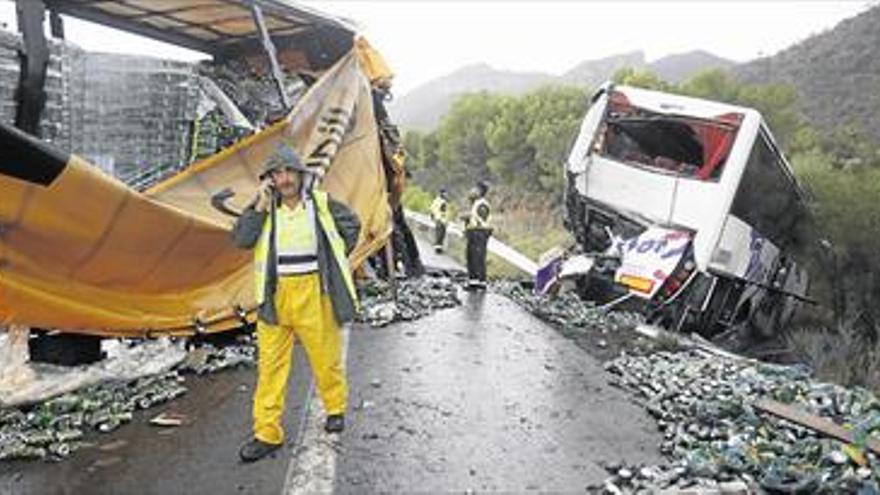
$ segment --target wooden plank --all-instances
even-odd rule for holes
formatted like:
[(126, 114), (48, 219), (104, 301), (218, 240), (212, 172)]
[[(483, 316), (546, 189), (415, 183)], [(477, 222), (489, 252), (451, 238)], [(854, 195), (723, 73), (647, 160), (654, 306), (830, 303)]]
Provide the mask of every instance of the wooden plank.
[[(769, 399), (763, 399), (754, 403), (754, 407), (759, 410), (792, 422), (832, 438), (848, 443), (854, 443), (854, 432), (846, 429), (830, 420), (807, 412), (801, 409)], [(866, 441), (866, 447), (876, 454), (880, 454), (880, 441), (870, 438)]]

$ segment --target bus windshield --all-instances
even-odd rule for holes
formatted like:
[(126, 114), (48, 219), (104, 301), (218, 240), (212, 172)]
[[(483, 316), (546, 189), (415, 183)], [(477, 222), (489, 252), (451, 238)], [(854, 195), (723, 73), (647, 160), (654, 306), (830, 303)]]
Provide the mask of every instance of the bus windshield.
[(679, 177), (705, 181), (718, 181), (744, 115), (736, 113), (725, 114), (711, 119), (657, 113), (630, 105), (620, 93), (614, 93), (611, 98), (608, 114), (600, 127), (594, 150), (601, 155), (616, 161)]

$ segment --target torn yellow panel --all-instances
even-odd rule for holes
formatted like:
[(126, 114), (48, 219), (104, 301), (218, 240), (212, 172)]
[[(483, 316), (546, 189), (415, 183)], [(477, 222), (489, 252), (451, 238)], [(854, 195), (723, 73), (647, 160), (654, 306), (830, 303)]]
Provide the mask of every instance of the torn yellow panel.
[(306, 163), (325, 168), (322, 186), (335, 198), (349, 205), (362, 220), (362, 233), (351, 260), (357, 266), (386, 242), (392, 228), (369, 82), (362, 72), (357, 55), (351, 52), (325, 73), (306, 93), (286, 119), (185, 170), (141, 195), (76, 157), (52, 163), (29, 150), (35, 144), (12, 133), (3, 133), (3, 148), (18, 150), (0, 157), (0, 326), (14, 324), (109, 336), (190, 335), (197, 326), (211, 332), (240, 326), (243, 314), (253, 310), (251, 252), (238, 249), (231, 242), (232, 219), (211, 208), (210, 196), (225, 187), (237, 193), (230, 204), (240, 210), (254, 194), (262, 163), (278, 142), (286, 141), (299, 151)]

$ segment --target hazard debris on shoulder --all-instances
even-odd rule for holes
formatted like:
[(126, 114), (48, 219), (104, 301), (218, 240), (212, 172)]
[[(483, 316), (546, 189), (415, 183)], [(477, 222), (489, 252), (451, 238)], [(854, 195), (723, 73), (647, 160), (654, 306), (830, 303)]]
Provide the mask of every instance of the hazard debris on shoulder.
[(392, 287), (388, 282), (381, 280), (371, 280), (361, 286), (363, 310), (359, 320), (373, 327), (382, 327), (398, 321), (410, 321), (426, 317), (438, 310), (461, 305), (461, 299), (458, 294), (459, 288), (455, 275), (441, 271), (427, 274), (418, 278), (399, 280), (397, 284), (397, 300), (394, 301)]
[[(0, 408), (0, 462), (14, 460), (36, 460), (59, 461), (85, 445), (86, 436), (92, 432), (108, 433), (131, 421), (137, 411), (146, 410), (173, 400), (186, 393), (186, 374), (206, 374), (239, 367), (254, 367), (256, 353), (250, 336), (241, 336), (231, 344), (219, 346), (205, 343), (189, 351), (184, 359), (172, 369), (165, 372), (127, 380), (107, 381), (79, 389), (54, 398), (25, 406)], [(131, 341), (130, 346), (143, 345), (143, 341)], [(59, 375), (65, 371), (55, 366)]]
[(537, 317), (553, 326), (587, 352), (603, 361), (617, 357), (623, 349), (641, 349), (645, 347), (656, 347), (657, 343), (645, 338), (634, 331), (636, 326), (644, 322), (643, 315), (628, 311), (612, 311), (598, 306), (593, 302), (581, 300), (575, 293), (570, 292), (551, 297), (535, 295), (532, 290), (515, 281), (500, 281), (492, 284), (492, 290), (506, 296)]
[[(609, 470), (611, 475), (599, 491), (619, 489), (623, 493), (649, 489), (702, 489), (723, 493), (722, 486), (746, 486), (772, 493), (878, 493), (878, 458), (868, 447), (880, 429), (880, 401), (869, 391), (859, 388), (847, 388), (813, 380), (809, 369), (803, 366), (782, 366), (720, 356), (714, 353), (692, 349), (678, 352), (659, 352), (640, 356), (624, 355), (605, 364), (605, 370), (613, 376), (612, 383), (633, 393), (655, 419), (665, 438), (659, 449), (672, 461), (667, 466), (629, 467), (618, 465)], [(763, 412), (758, 404), (768, 402), (784, 404), (809, 416), (842, 425), (852, 432), (852, 443), (830, 438), (823, 432)]]
[[(550, 297), (536, 296), (520, 284), (512, 282), (495, 283), (493, 289), (504, 294), (602, 360), (613, 385), (628, 391), (651, 414), (664, 437), (659, 449), (669, 460), (663, 466), (629, 465), (625, 459), (609, 460), (604, 466), (609, 475), (604, 482), (587, 487), (592, 493), (851, 493), (880, 494), (880, 469), (876, 452), (880, 447), (880, 401), (868, 389), (848, 388), (815, 380), (810, 369), (803, 365), (778, 365), (658, 340), (645, 345), (644, 338), (632, 330), (643, 321), (638, 314), (603, 310), (571, 293)], [(812, 427), (765, 412), (761, 404), (772, 403), (812, 420)], [(844, 442), (816, 425), (836, 425), (851, 438)]]

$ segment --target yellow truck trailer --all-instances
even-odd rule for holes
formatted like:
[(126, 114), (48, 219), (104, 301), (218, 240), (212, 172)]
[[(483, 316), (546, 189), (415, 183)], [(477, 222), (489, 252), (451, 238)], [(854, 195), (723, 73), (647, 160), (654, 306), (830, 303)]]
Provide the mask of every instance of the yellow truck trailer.
[[(251, 253), (233, 247), (229, 232), (233, 220), (212, 206), (211, 197), (227, 187), (236, 194), (227, 204), (239, 210), (256, 189), (258, 172), (271, 150), (280, 142), (290, 143), (308, 163), (323, 170), (322, 187), (355, 210), (362, 221), (361, 237), (351, 259), (357, 266), (387, 243), (392, 230), (386, 161), (393, 143), (382, 138), (384, 122), (378, 122), (374, 106), (382, 103), (375, 93), (387, 88), (391, 75), (381, 56), (345, 21), (281, 0), (130, 0), (115, 2), (84, 2), (72, 0), (19, 1), (18, 6), (24, 55), (18, 92), (16, 126), (0, 123), (0, 327), (21, 325), (94, 335), (140, 337), (222, 331), (253, 320)], [(217, 64), (231, 61), (279, 84), (278, 97), (286, 113), (219, 152), (184, 167), (142, 191), (102, 172), (83, 158), (37, 138), (40, 91), (40, 64), (45, 68), (41, 20), (48, 11), (55, 34), (59, 14), (75, 16), (210, 54)], [(300, 74), (307, 83), (293, 102), (281, 83), (284, 74)]]

